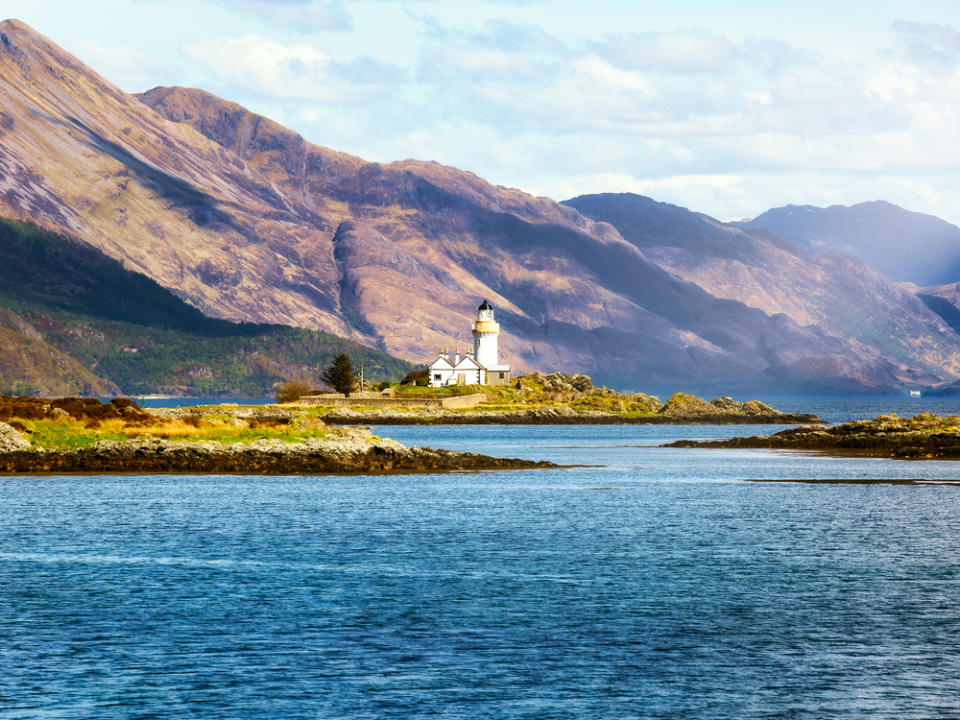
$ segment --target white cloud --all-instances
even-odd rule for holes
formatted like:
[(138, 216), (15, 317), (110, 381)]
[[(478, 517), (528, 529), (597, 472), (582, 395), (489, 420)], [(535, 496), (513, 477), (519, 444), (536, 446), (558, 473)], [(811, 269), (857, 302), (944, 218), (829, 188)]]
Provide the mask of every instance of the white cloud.
[(299, 32), (310, 32), (318, 30), (348, 30), (353, 27), (352, 20), (340, 2), (333, 0), (213, 0), (235, 12), (251, 12), (275, 26), (284, 26)]
[(152, 87), (163, 84), (177, 84), (181, 69), (172, 63), (168, 63), (152, 58), (138, 48), (125, 44), (110, 44), (91, 39), (79, 40), (72, 49), (82, 61), (93, 68), (111, 82), (127, 92), (141, 92)]
[(897, 34), (903, 56), (912, 64), (928, 69), (953, 68), (960, 60), (960, 32), (946, 24), (924, 23), (898, 21), (893, 24), (893, 30)]
[(623, 92), (636, 93), (645, 98), (652, 97), (656, 92), (654, 84), (641, 73), (619, 69), (596, 55), (588, 55), (575, 63), (576, 73), (589, 82), (595, 83), (597, 88), (603, 92)]
[(345, 63), (333, 61), (328, 54), (309, 43), (283, 43), (255, 34), (248, 34), (240, 37), (217, 37), (184, 45), (183, 51), (190, 58), (214, 74), (219, 81), (234, 85), (262, 97), (301, 101), (348, 104), (365, 102), (388, 93), (398, 71), (364, 57)]
[(670, 32), (652, 32), (613, 36), (594, 46), (594, 51), (616, 64), (626, 68), (656, 70), (677, 73), (711, 73), (724, 72), (728, 66), (738, 58), (740, 51), (735, 45), (725, 38), (703, 30), (686, 30)]

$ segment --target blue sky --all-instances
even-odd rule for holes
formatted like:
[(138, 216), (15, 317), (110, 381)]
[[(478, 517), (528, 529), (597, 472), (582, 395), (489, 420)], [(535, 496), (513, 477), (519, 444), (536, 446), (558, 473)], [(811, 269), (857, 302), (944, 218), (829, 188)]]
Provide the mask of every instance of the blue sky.
[(475, 172), (489, 181), (560, 199), (591, 192), (637, 192), (727, 219), (747, 217), (786, 203), (847, 204), (880, 198), (960, 223), (960, 3), (923, 0), (908, 2), (707, 2), (520, 0), (84, 0), (5, 0), (3, 14), (23, 20), (81, 58), (125, 90), (136, 92), (158, 85), (198, 86), (266, 115), (302, 133), (309, 141), (378, 161), (415, 158), (438, 161)]

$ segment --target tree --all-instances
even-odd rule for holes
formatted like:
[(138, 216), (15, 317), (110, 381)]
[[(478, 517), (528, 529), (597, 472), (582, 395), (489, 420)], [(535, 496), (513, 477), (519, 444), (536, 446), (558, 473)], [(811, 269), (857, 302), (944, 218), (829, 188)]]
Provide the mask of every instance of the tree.
[(321, 375), (322, 380), (338, 392), (348, 395), (354, 388), (357, 382), (353, 366), (348, 356), (341, 353), (335, 357), (332, 364)]

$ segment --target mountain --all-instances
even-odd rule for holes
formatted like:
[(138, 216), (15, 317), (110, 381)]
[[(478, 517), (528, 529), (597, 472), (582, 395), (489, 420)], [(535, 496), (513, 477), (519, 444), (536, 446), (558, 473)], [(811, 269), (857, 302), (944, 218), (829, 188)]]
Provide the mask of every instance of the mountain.
[(791, 205), (769, 210), (754, 219), (733, 224), (741, 228), (767, 230), (808, 250), (842, 252), (855, 256), (874, 269), (894, 280), (911, 282), (921, 286), (931, 286), (960, 281), (960, 228), (933, 216), (909, 211), (884, 201), (875, 201), (849, 206), (835, 205), (827, 208)]
[[(490, 299), (503, 328), (500, 347), (513, 368), (587, 372), (600, 382), (635, 389), (814, 389), (944, 382), (960, 377), (958, 336), (925, 305), (850, 259), (808, 267), (814, 256), (762, 232), (740, 230), (671, 206), (653, 205), (627, 229), (627, 218), (590, 217), (587, 211), (488, 183), (471, 173), (429, 162), (372, 163), (309, 143), (289, 129), (198, 89), (156, 88), (136, 97), (124, 93), (42, 36), (15, 20), (0, 23), (0, 212), (73, 239), (153, 281), (207, 315), (234, 321), (281, 324), (332, 332), (415, 362), (427, 362), (439, 347), (468, 347), (470, 322), (481, 299)], [(758, 254), (770, 288), (759, 287), (745, 259)], [(818, 304), (788, 305), (804, 294), (823, 296)], [(806, 285), (788, 293), (792, 272), (800, 273)], [(765, 252), (790, 261), (777, 277), (775, 262)], [(637, 240), (643, 235), (664, 237), (658, 246)], [(831, 304), (850, 319), (835, 319), (827, 309)], [(695, 273), (694, 253), (704, 260)]]
[(207, 317), (143, 275), (127, 270), (95, 249), (61, 236), (0, 218), (0, 392), (49, 396), (143, 394), (158, 392), (197, 396), (233, 395), (249, 397), (270, 395), (278, 382), (296, 379), (316, 382), (319, 369), (328, 365), (334, 355), (347, 351), (358, 365), (363, 362), (368, 379), (397, 378), (411, 369), (407, 363), (376, 350), (322, 332), (271, 325), (238, 324)]
[(790, 346), (769, 372), (783, 382), (796, 386), (806, 383), (811, 391), (826, 384), (841, 388), (850, 377), (866, 384), (934, 384), (943, 376), (960, 372), (956, 332), (948, 330), (942, 318), (911, 292), (845, 254), (812, 251), (765, 231), (723, 224), (707, 216), (633, 194), (600, 194), (575, 198), (565, 202), (593, 220), (608, 222), (659, 267), (702, 288), (713, 296), (741, 302), (806, 329), (813, 338), (807, 349)]

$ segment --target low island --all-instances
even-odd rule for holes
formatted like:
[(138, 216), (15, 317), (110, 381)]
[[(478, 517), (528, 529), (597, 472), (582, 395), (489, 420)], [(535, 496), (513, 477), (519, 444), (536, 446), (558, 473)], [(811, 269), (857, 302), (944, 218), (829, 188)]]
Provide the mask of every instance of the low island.
[(644, 393), (621, 393), (606, 387), (596, 387), (588, 375), (569, 375), (558, 372), (547, 374), (536, 372), (513, 378), (509, 384), (494, 386), (462, 385), (434, 388), (411, 383), (390, 385), (377, 392), (353, 393), (347, 396), (335, 393), (306, 394), (298, 399), (298, 405), (311, 408), (329, 425), (422, 425), (489, 424), (529, 425), (548, 424), (781, 424), (822, 423), (817, 416), (805, 413), (784, 413), (756, 400), (741, 402), (724, 396), (710, 401), (679, 391), (664, 401)]
[(916, 459), (960, 460), (960, 416), (940, 416), (925, 412), (906, 419), (895, 414), (881, 415), (874, 419), (848, 422), (829, 427), (806, 425), (785, 430), (766, 436), (756, 436), (707, 441), (679, 441), (663, 446), (686, 448), (753, 448), (824, 452), (834, 454)]
[(103, 403), (93, 398), (67, 398), (56, 400), (5, 396), (0, 401), (0, 474), (46, 473), (121, 473), (336, 474), (383, 474), (548, 468), (557, 467), (553, 463), (406, 446), (389, 439), (378, 437), (365, 428), (329, 427), (312, 413), (278, 413), (273, 409), (228, 407), (148, 412), (126, 398)]

